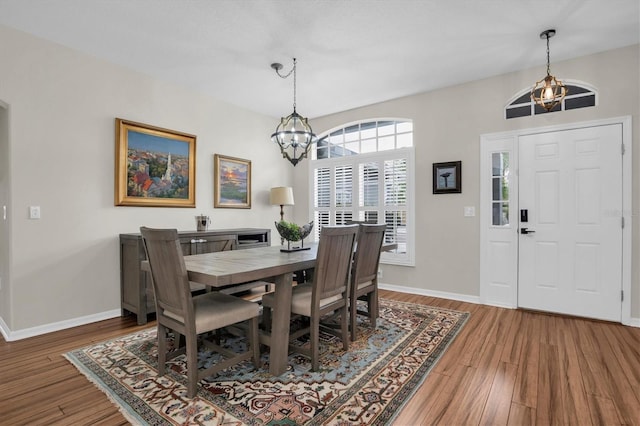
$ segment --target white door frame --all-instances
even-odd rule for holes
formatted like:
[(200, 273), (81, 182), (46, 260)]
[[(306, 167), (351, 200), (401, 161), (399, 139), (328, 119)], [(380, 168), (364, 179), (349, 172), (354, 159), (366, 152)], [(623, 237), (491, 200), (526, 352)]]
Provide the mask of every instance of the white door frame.
[[(481, 135), (480, 168), (480, 300), (483, 304), (517, 309), (518, 284), (517, 280), (518, 262), (517, 250), (518, 246), (518, 140), (520, 136), (598, 126), (616, 124), (622, 124), (622, 139), (625, 150), (622, 160), (623, 168), (623, 206), (620, 216), (624, 223), (622, 239), (623, 266), (622, 277), (622, 287), (624, 298), (621, 303), (621, 323), (627, 325), (633, 325), (631, 315), (632, 235), (632, 122), (631, 116), (564, 124)], [(491, 156), (492, 152), (510, 152), (509, 202), (510, 216), (510, 225), (501, 227), (492, 226), (491, 193)]]

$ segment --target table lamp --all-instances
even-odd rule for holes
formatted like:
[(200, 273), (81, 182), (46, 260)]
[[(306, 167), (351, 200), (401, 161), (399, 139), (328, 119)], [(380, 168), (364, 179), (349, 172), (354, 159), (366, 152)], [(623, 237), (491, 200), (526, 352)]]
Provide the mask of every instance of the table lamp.
[(291, 187), (275, 187), (270, 189), (270, 204), (280, 206), (280, 219), (282, 222), (284, 215), (283, 206), (288, 205), (294, 205), (293, 191)]

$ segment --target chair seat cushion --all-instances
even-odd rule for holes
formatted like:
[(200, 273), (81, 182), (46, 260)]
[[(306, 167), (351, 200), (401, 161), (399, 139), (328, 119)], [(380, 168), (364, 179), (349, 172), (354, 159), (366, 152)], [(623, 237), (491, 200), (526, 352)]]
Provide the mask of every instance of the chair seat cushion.
[[(198, 334), (223, 327), (250, 319), (259, 315), (259, 308), (258, 304), (235, 297), (217, 292), (211, 292), (199, 296), (193, 297), (196, 332)], [(169, 311), (165, 311), (165, 315), (179, 322), (184, 323), (183, 317), (174, 313)]]
[(363, 288), (371, 286), (373, 283), (373, 281), (371, 280), (361, 283), (359, 283), (357, 287), (359, 289), (363, 289)]
[[(311, 316), (312, 286), (311, 282), (295, 286), (292, 290), (292, 295), (291, 312), (295, 314)], [(274, 293), (269, 293), (262, 296), (263, 305), (268, 307), (273, 308), (275, 304), (275, 300)], [(331, 303), (333, 303), (342, 299), (342, 295), (334, 295), (336, 296), (329, 297), (320, 301), (320, 306), (321, 308)]]

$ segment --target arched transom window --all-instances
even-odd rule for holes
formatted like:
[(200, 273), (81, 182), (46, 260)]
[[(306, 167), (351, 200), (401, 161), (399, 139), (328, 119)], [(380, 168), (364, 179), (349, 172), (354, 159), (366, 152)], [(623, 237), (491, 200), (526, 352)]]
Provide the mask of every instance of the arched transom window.
[(508, 103), (505, 109), (505, 118), (509, 119), (534, 115), (544, 114), (550, 112), (562, 111), (587, 107), (597, 106), (598, 96), (596, 89), (588, 84), (580, 82), (573, 82), (566, 80), (567, 94), (561, 103), (549, 111), (546, 110), (531, 100), (530, 94), (531, 88), (525, 88), (518, 92)]

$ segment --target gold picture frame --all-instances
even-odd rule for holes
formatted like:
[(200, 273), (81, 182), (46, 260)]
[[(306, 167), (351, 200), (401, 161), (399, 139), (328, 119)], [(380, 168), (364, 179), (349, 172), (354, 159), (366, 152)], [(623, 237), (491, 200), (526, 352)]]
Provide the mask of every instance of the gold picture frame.
[(251, 208), (251, 161), (239, 158), (226, 156), (218, 154), (214, 154), (214, 208)]
[(115, 205), (120, 206), (165, 207), (184, 207), (195, 208), (196, 136), (189, 134), (123, 119), (116, 117)]

